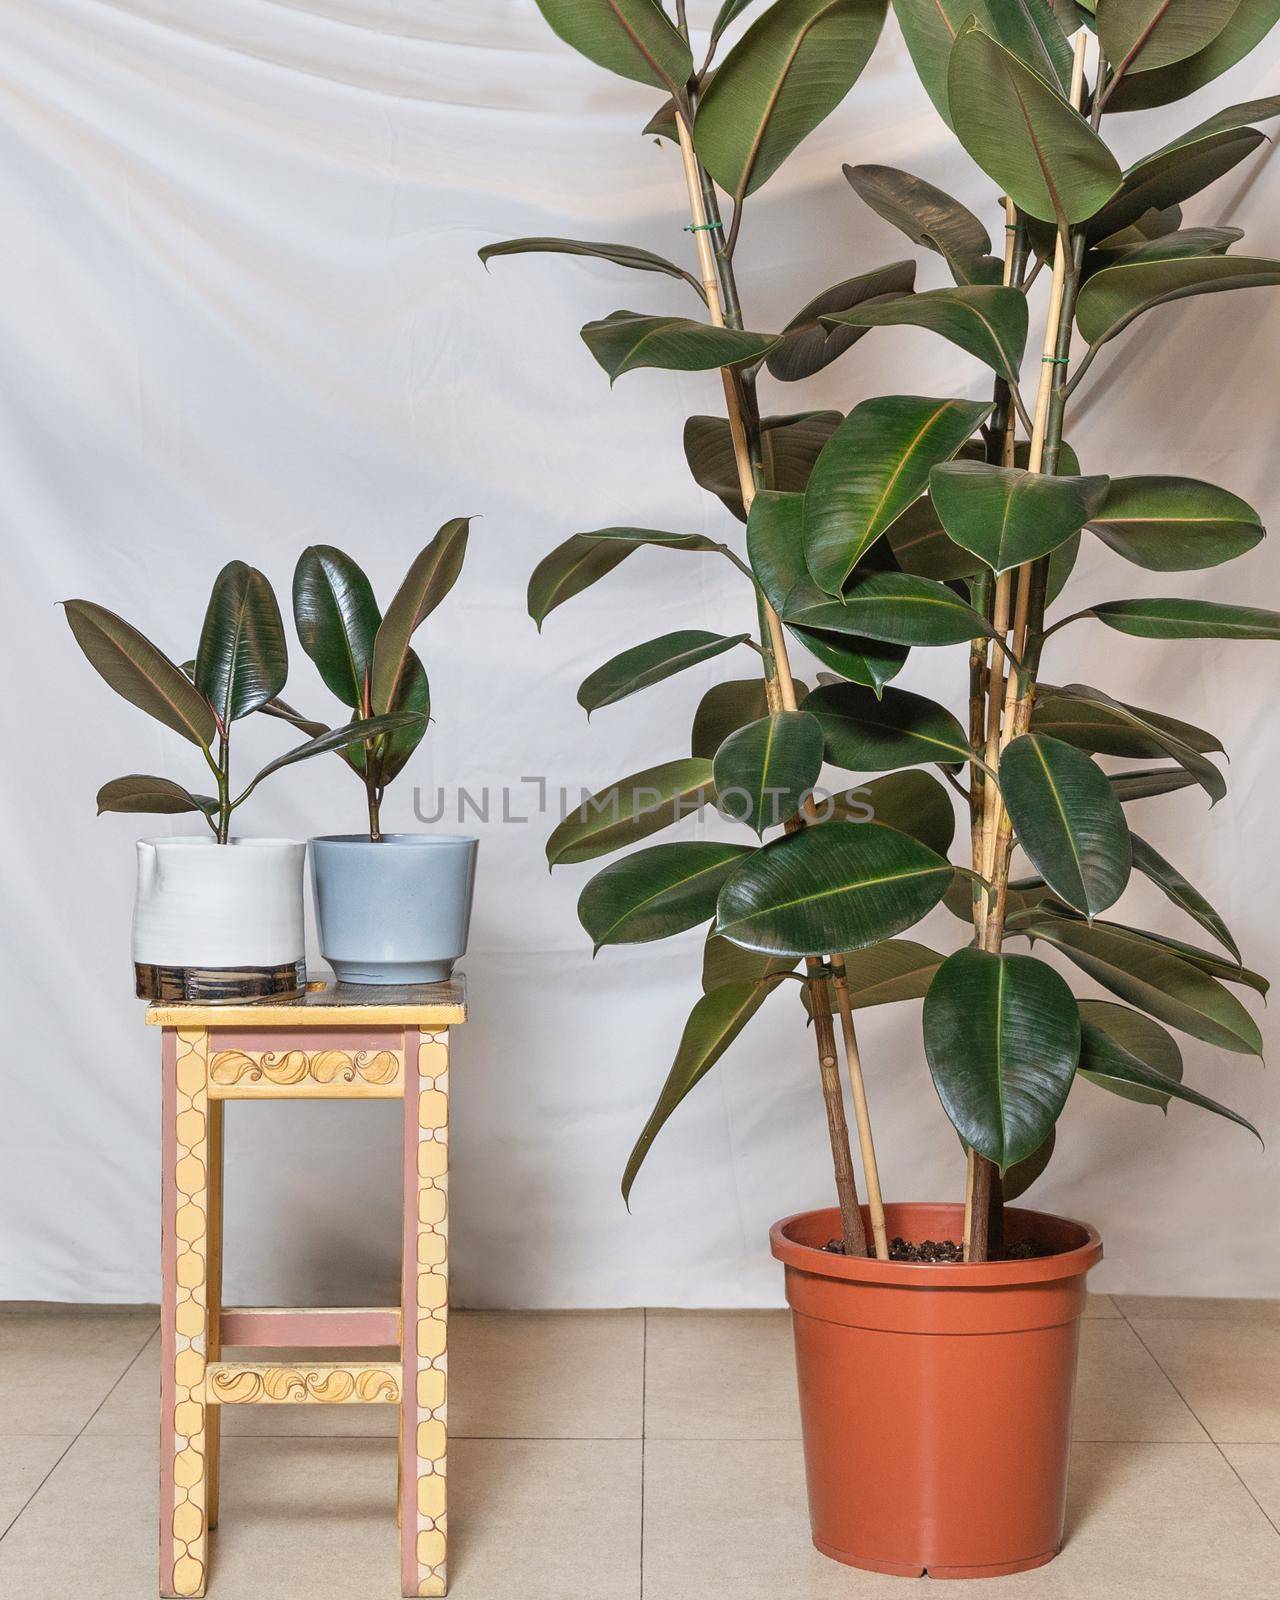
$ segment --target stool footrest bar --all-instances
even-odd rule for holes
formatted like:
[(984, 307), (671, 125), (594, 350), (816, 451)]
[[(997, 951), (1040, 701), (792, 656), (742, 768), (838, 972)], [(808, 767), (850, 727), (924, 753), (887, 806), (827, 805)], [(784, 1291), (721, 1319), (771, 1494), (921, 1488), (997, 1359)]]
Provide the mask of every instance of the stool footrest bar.
[(326, 1363), (218, 1362), (209, 1362), (206, 1371), (206, 1404), (323, 1404), (400, 1403), (403, 1369), (399, 1361)]
[(266, 1348), (322, 1349), (328, 1347), (370, 1348), (400, 1345), (401, 1334), (399, 1306), (384, 1307), (294, 1308), (229, 1307), (221, 1310), (221, 1345)]

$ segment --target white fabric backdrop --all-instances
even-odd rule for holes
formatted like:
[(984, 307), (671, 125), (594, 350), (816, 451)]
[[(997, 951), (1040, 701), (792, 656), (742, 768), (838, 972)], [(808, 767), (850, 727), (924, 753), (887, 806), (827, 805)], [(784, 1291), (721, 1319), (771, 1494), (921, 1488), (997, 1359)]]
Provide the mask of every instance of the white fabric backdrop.
[[(140, 1301), (158, 1296), (158, 1044), (128, 991), (132, 840), (156, 825), (92, 815), (97, 784), (129, 769), (196, 775), (178, 742), (108, 693), (75, 651), (54, 602), (83, 594), (122, 610), (176, 654), (191, 653), (211, 577), (233, 555), (261, 565), (286, 597), (295, 556), (308, 541), (338, 542), (366, 563), (383, 595), (445, 516), (480, 512), (463, 581), (426, 636), (437, 724), (409, 782), (496, 787), (540, 775), (576, 791), (684, 752), (688, 713), (724, 661), (584, 721), (573, 694), (584, 673), (623, 645), (679, 625), (735, 629), (746, 615), (740, 581), (722, 563), (647, 553), (534, 632), (522, 596), (533, 562), (569, 532), (619, 522), (724, 534), (736, 525), (688, 480), (679, 444), (683, 416), (719, 408), (715, 376), (629, 375), (613, 394), (576, 336), (581, 322), (620, 307), (685, 309), (682, 286), (592, 262), (532, 257), (479, 269), (477, 247), (519, 233), (618, 239), (690, 254), (673, 154), (637, 136), (654, 96), (588, 66), (552, 38), (530, 0), (7, 0), (0, 24), (0, 439), (6, 652), (0, 1297)], [(453, 1213), (457, 1299), (481, 1305), (773, 1304), (780, 1293), (765, 1234), (774, 1217), (830, 1198), (825, 1136), (812, 1058), (788, 987), (666, 1129), (625, 1212), (616, 1182), (697, 990), (696, 938), (592, 958), (573, 911), (586, 868), (547, 875), (541, 846), (553, 818), (484, 826), (470, 968), (474, 1018), (456, 1043)], [(1099, 1286), (1162, 1292), (1280, 1294), (1280, 1193), (1275, 1158), (1229, 1125), (1176, 1106), (1167, 1119), (1081, 1086), (1037, 1200), (1101, 1224), (1109, 1249)], [(230, 1118), (228, 1293), (234, 1300), (320, 1302), (394, 1295), (397, 1244), (395, 1107), (244, 1108)], [(1277, 519), (1275, 378), (1280, 299), (1258, 292), (1162, 309), (1105, 356), (1069, 430), (1088, 470), (1185, 472), (1227, 484)], [(1214, 727), (1232, 752), (1231, 792), (1210, 820), (1197, 790), (1143, 804), (1135, 820), (1223, 911), (1253, 965), (1276, 967), (1276, 657), (1266, 646), (1145, 646), (1081, 625), (1054, 643), (1050, 669)], [(922, 173), (997, 221), (989, 185), (957, 151), (916, 85), (893, 23), (856, 93), (753, 205), (741, 252), (749, 325), (773, 328), (825, 284), (908, 252), (842, 182), (840, 162), (885, 161)], [(862, 1026), (886, 1186), (893, 1196), (956, 1196), (961, 1165), (922, 1064), (915, 1005), (870, 1013)], [(894, 390), (983, 393), (978, 366), (924, 333), (875, 333), (804, 392), (776, 392), (777, 411)], [(253, 832), (297, 835), (361, 825), (361, 792), (333, 759), (280, 776), (242, 819)], [(1274, 540), (1232, 572), (1159, 579), (1089, 546), (1073, 584), (1081, 599), (1172, 591), (1280, 603)], [(1271, 44), (1184, 108), (1115, 122), (1114, 137), (1131, 158), (1221, 105), (1280, 89), (1280, 56)], [(1280, 253), (1276, 169), (1263, 154), (1188, 208), (1191, 221), (1239, 220), (1255, 253)], [(1280, 1137), (1280, 1086), (1255, 1063), (1187, 1045), (1188, 1075)], [(916, 656), (902, 682), (959, 701), (963, 654)], [(1135, 887), (1122, 909), (1184, 934), (1177, 912)], [(290, 698), (332, 714), (309, 662), (298, 652)], [(283, 747), (279, 725), (243, 725), (244, 762)], [(392, 825), (414, 826), (408, 780), (387, 803)], [(957, 929), (942, 912), (923, 936), (952, 942)]]

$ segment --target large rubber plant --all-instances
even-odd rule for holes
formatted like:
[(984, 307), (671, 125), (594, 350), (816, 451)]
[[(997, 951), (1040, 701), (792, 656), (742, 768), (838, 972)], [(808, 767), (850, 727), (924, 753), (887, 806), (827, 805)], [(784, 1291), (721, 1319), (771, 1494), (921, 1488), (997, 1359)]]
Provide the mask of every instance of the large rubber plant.
[[(690, 748), (611, 786), (554, 831), (550, 864), (591, 861), (642, 842), (707, 801), (746, 824), (756, 838), (649, 843), (599, 870), (581, 894), (579, 916), (596, 947), (665, 938), (706, 924), (701, 986), (663, 1088), (624, 1172), (625, 1195), (661, 1126), (771, 996), (797, 977), (813, 1028), (847, 1253), (889, 1253), (855, 1022), (856, 1008), (924, 997), (922, 1053), (967, 1154), (965, 1256), (978, 1261), (1002, 1252), (1002, 1204), (1042, 1170), (1075, 1079), (1162, 1109), (1174, 1099), (1250, 1124), (1184, 1082), (1176, 1031), (1232, 1054), (1259, 1055), (1260, 1033), (1236, 990), (1264, 991), (1216, 910), (1126, 819), (1125, 803), (1198, 783), (1212, 802), (1226, 791), (1214, 734), (1122, 700), (1122, 685), (1048, 684), (1041, 672), (1058, 629), (1088, 623), (1154, 641), (1280, 639), (1280, 614), (1198, 598), (1107, 599), (1048, 618), (1086, 535), (1147, 571), (1203, 570), (1249, 552), (1264, 534), (1256, 511), (1226, 489), (1179, 475), (1124, 476), (1122, 459), (1081, 467), (1064, 437), (1070, 399), (1112, 340), (1169, 337), (1172, 299), (1280, 283), (1280, 264), (1232, 252), (1238, 229), (1184, 225), (1180, 206), (1255, 151), (1280, 101), (1231, 106), (1124, 170), (1105, 142), (1109, 116), (1180, 100), (1240, 60), (1280, 17), (1280, 0), (1085, 0), (894, 0), (899, 23), (926, 90), (958, 140), (1003, 196), (995, 247), (986, 222), (924, 179), (884, 165), (844, 169), (853, 191), (943, 270), (947, 286), (915, 291), (916, 261), (902, 258), (812, 293), (777, 332), (748, 327), (736, 272), (749, 201), (854, 86), (879, 38), (888, 0), (725, 0), (696, 58), (683, 0), (537, 0), (554, 31), (600, 66), (655, 89), (651, 133), (679, 159), (697, 271), (636, 246), (536, 237), (487, 247), (483, 259), (535, 250), (590, 255), (687, 285), (690, 315), (617, 310), (581, 330), (588, 349), (613, 380), (635, 367), (721, 372), (726, 414), (688, 418), (683, 438), (692, 475), (746, 525), (745, 548), (700, 535), (621, 526), (574, 533), (537, 566), (528, 603), (536, 623), (642, 548), (726, 558), (744, 580), (744, 627), (731, 636), (686, 629), (636, 643), (589, 675), (577, 697), (589, 713), (711, 658), (749, 649), (757, 670), (711, 688), (694, 711)], [(765, 386), (809, 379), (877, 328), (926, 327), (990, 370), (991, 401), (905, 393), (863, 401), (845, 415), (763, 398)], [(952, 708), (893, 686), (910, 650), (969, 644)], [(1136, 869), (1195, 927), (1189, 940), (1105, 919)], [(941, 902), (966, 921), (969, 942), (949, 956), (902, 936)], [(868, 1242), (856, 1187), (836, 1052), (839, 1017), (872, 1224)], [(1116, 998), (1077, 1000), (1059, 968), (1070, 963)], [(825, 763), (847, 775), (849, 791), (818, 806), (812, 797)], [(806, 693), (789, 660), (796, 645), (813, 661), (818, 685)], [(954, 861), (954, 790), (963, 798), (965, 860)], [(1004, 949), (1014, 935), (1033, 941), (1031, 954)], [(1143, 763), (1108, 771), (1099, 756)]]

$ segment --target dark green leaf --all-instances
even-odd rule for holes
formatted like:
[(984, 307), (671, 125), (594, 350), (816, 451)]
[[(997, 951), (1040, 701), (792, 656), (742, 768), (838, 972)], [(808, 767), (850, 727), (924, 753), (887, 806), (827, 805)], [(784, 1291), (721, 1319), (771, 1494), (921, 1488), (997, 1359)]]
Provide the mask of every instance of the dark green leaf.
[(1187, 478), (1154, 475), (1112, 479), (1102, 506), (1089, 520), (1089, 528), (1122, 557), (1148, 570), (1193, 570), (1215, 566), (1242, 554), (1258, 544), (1265, 534), (1257, 512), (1242, 499), (1214, 485)]
[(1262, 1055), (1262, 1041), (1255, 1022), (1243, 1006), (1223, 985), (1160, 943), (1117, 925), (1043, 916), (1019, 926), (1019, 931), (1047, 940), (1104, 987), (1150, 1015), (1202, 1041), (1236, 1053)]
[(731, 983), (755, 982), (767, 977), (786, 973), (794, 969), (796, 963), (793, 958), (775, 957), (744, 949), (719, 936), (712, 930), (708, 934), (704, 945), (702, 979), (704, 993)]
[(1008, 1203), (1019, 1198), (1034, 1184), (1047, 1168), (1052, 1157), (1056, 1142), (1056, 1125), (1047, 1138), (1036, 1151), (1007, 1170), (1002, 1176), (1001, 1193), (1004, 1202)]
[[(769, 709), (765, 681), (761, 679), (729, 680), (715, 685), (704, 694), (695, 713), (691, 733), (691, 755), (712, 759), (725, 739), (739, 729), (768, 715)], [(796, 682), (797, 698), (803, 700), (807, 692), (805, 684)]]
[(686, 551), (707, 552), (718, 548), (714, 541), (702, 535), (682, 535), (649, 529), (617, 527), (573, 534), (539, 563), (530, 578), (528, 590), (528, 611), (540, 628), (549, 613), (605, 576), (637, 549), (647, 546)]
[(814, 690), (806, 700), (806, 708), (823, 727), (827, 760), (849, 771), (885, 771), (935, 763), (962, 763), (970, 758), (966, 731), (949, 711), (924, 697), (901, 690), (886, 689), (881, 699), (859, 685), (831, 685)]
[[(376, 751), (376, 776), (380, 788), (389, 783), (401, 772), (427, 733), (430, 708), (430, 691), (427, 675), (418, 656), (411, 650), (408, 655), (393, 702), (388, 709), (390, 713), (416, 713), (418, 718), (391, 732), (379, 742)], [(359, 772), (363, 772), (365, 747), (357, 745), (349, 747), (340, 754)]]
[(1280, 640), (1280, 613), (1264, 609), (1197, 600), (1164, 598), (1125, 600), (1101, 603), (1089, 608), (1084, 614), (1095, 618), (1114, 630), (1137, 637), (1157, 639), (1201, 639)]
[(886, 532), (885, 538), (900, 568), (906, 572), (944, 582), (950, 582), (975, 576), (982, 571), (983, 563), (971, 552), (954, 543), (947, 535), (930, 496), (925, 495), (908, 508)]
[(955, 455), (992, 408), (980, 403), (909, 396), (888, 396), (860, 403), (833, 433), (814, 466), (805, 495), (806, 559), (814, 579), (829, 593), (838, 595), (864, 553), (925, 490), (931, 468)]
[(1087, 477), (1050, 476), (1013, 467), (999, 467), (978, 462), (960, 461), (939, 465), (930, 476), (932, 500), (950, 540), (977, 554), (995, 573), (1004, 572), (1049, 553), (1072, 537), (1101, 506), (1110, 480), (1103, 476)]
[[(1081, 1021), (1081, 1053), (1078, 1071), (1083, 1076), (1123, 1098), (1139, 1103), (1158, 1105), (1163, 1110), (1167, 1109), (1169, 1094), (1167, 1090), (1145, 1087), (1126, 1079), (1114, 1079), (1106, 1075), (1108, 1060), (1136, 1059), (1146, 1070), (1158, 1072), (1164, 1079), (1180, 1082), (1184, 1073), (1181, 1053), (1173, 1037), (1160, 1025), (1141, 1013), (1110, 1002), (1086, 1000), (1078, 1002)], [(1096, 1075), (1089, 1069), (1096, 1058), (1102, 1070)]]
[(821, 662), (843, 678), (871, 689), (878, 695), (886, 684), (899, 674), (907, 658), (909, 648), (816, 628), (803, 628), (788, 624), (788, 631)]
[[(1176, 230), (1180, 220), (1179, 203), (1197, 195), (1243, 161), (1266, 140), (1260, 131), (1246, 127), (1226, 127), (1206, 133), (1194, 129), (1175, 143), (1143, 159), (1128, 169), (1118, 193), (1090, 222), (1087, 232), (1090, 242), (1106, 245), (1132, 228), (1149, 240), (1170, 237)], [(1163, 218), (1173, 221), (1173, 227), (1165, 227)], [(1155, 218), (1159, 224), (1153, 232), (1150, 223)]]
[[(1047, 691), (1048, 699), (1033, 712), (1032, 725), (1039, 731), (1050, 731), (1080, 748), (1121, 755), (1171, 755), (1216, 802), (1226, 794), (1226, 783), (1219, 769), (1206, 758), (1206, 751), (1222, 749), (1217, 739), (1188, 724), (1120, 702), (1090, 686), (1075, 684)], [(1073, 720), (1073, 706), (1079, 708)]]
[[(1123, 263), (1128, 264), (1224, 253), (1244, 236), (1242, 230), (1234, 228), (1194, 228), (1175, 231), (1157, 238), (1119, 244), (1103, 243), (1090, 252), (1087, 259), (1086, 274), (1105, 266)], [(1131, 230), (1126, 230), (1113, 237), (1121, 241), (1128, 239)]]
[(509, 240), (484, 247), (478, 253), (480, 260), (487, 265), (492, 258), (528, 253), (552, 253), (603, 259), (624, 267), (661, 274), (684, 280), (703, 295), (702, 287), (691, 273), (651, 251), (628, 244), (573, 240), (547, 237), (529, 237)]
[(1051, 605), (1059, 597), (1071, 575), (1077, 560), (1081, 542), (1081, 534), (1076, 534), (1052, 551), (1049, 556), (1046, 590), (1046, 604)]
[(1021, 209), (1034, 218), (1066, 224), (1083, 221), (1097, 212), (1120, 186), (1122, 173), (1106, 145), (1073, 108), (1011, 53), (976, 26), (963, 26), (953, 47), (948, 68), (948, 97), (955, 131), (971, 157)]
[(1249, 988), (1265, 999), (1269, 992), (1270, 984), (1266, 978), (1236, 962), (1227, 960), (1216, 952), (1206, 950), (1169, 936), (1116, 924), (1103, 924), (1138, 940), (1168, 950), (1201, 972), (1221, 981)]
[(1092, 918), (1118, 900), (1128, 881), (1133, 863), (1128, 828), (1121, 806), (1102, 771), (1087, 754), (1062, 741), (1031, 732), (1012, 740), (1000, 758), (1000, 788), (1022, 847), (1041, 876), (1065, 902)]
[(258, 709), (262, 715), (287, 722), (312, 738), (328, 731), (328, 725), (306, 717), (289, 704), (276, 697), (266, 702)]
[(1065, 1103), (1078, 1063), (1081, 1030), (1076, 1002), (1064, 980), (1050, 967), (1033, 957), (964, 949), (949, 957), (936, 974), (925, 999), (923, 1018), (924, 1046), (934, 1083), (947, 1115), (965, 1143), (1005, 1171), (1034, 1154), (1046, 1141)]
[(167, 814), (198, 812), (211, 816), (217, 812), (219, 804), (216, 798), (192, 794), (180, 785), (166, 778), (151, 775), (132, 774), (109, 781), (101, 787), (97, 796), (97, 811), (100, 816), (105, 812)]
[(293, 603), (295, 623), (303, 648), (316, 665), (327, 687), (346, 705), (357, 710), (363, 709), (365, 690), (372, 668), (374, 643), (381, 618), (369, 581), (357, 564), (335, 547), (321, 545), (308, 547), (299, 559), (293, 579)]
[(425, 724), (422, 715), (412, 712), (379, 715), (353, 721), (339, 728), (333, 728), (287, 751), (270, 762), (260, 770), (242, 796), (240, 801), (267, 776), (285, 767), (321, 754), (342, 749), (352, 744), (362, 744), (411, 726)]
[(548, 839), (546, 852), (550, 866), (589, 860), (636, 842), (696, 812), (715, 797), (711, 761), (706, 759), (684, 759), (668, 762), (619, 780), (585, 800), (562, 820)]
[(658, 1132), (678, 1105), (724, 1053), (771, 992), (784, 980), (779, 975), (759, 982), (733, 983), (719, 986), (700, 997), (689, 1016), (674, 1061), (655, 1106), (629, 1158), (622, 1181), (622, 1195), (628, 1201), (634, 1180)]
[(1223, 30), (1235, 10), (1237, 0), (1102, 0), (1098, 6), (1097, 31), (1105, 55), (1115, 72), (1142, 72), (1169, 66), (1199, 52)]
[(603, 319), (585, 324), (580, 336), (612, 382), (627, 371), (643, 368), (684, 371), (703, 371), (735, 365), (762, 357), (774, 342), (774, 336), (731, 329), (676, 316), (656, 316), (620, 310)]
[(871, 57), (884, 20), (888, 0), (776, 0), (733, 47), (701, 97), (694, 124), (694, 142), (699, 157), (717, 183), (738, 200), (758, 189), (793, 151), (842, 101)]
[(832, 798), (830, 805), (834, 815), (855, 822), (877, 821), (917, 839), (941, 856), (948, 854), (955, 833), (955, 811), (949, 791), (930, 774), (914, 769), (905, 769), (877, 778)]
[(1176, 905), (1185, 911), (1228, 950), (1239, 966), (1242, 958), (1238, 947), (1222, 918), (1202, 894), (1170, 863), (1142, 838), (1132, 835), (1133, 865), (1147, 877)]
[(891, 939), (861, 950), (851, 951), (844, 957), (851, 1000), (856, 1009), (923, 997), (943, 960), (942, 956), (927, 947), (912, 941)]
[(240, 561), (231, 561), (220, 571), (213, 587), (200, 638), (194, 670), (194, 684), (214, 708), (224, 727), (257, 709), (280, 692), (288, 676), (287, 644), (279, 608), (266, 575)]
[(941, 254), (958, 283), (985, 283), (1000, 280), (1000, 264), (991, 256), (991, 240), (981, 221), (957, 200), (926, 181), (899, 169), (876, 165), (846, 166), (842, 169), (847, 180), (862, 199), (878, 215), (905, 234), (913, 243)]
[[(827, 411), (763, 418), (761, 425), (762, 468), (765, 487), (777, 491), (802, 492), (808, 483), (812, 468), (828, 439), (842, 420), (839, 413)], [(684, 431), (684, 448), (691, 472), (697, 484), (717, 495), (734, 516), (747, 521), (728, 421), (722, 418), (695, 416), (688, 418)]]
[(968, 18), (972, 15), (987, 34), (996, 39), (1049, 84), (1056, 84), (1064, 93), (1069, 88), (1073, 55), (1053, 11), (1039, 0), (894, 0), (894, 7), (917, 72), (941, 116), (950, 123), (947, 78), (952, 44)]
[(894, 301), (912, 293), (916, 269), (914, 261), (901, 261), (838, 283), (810, 301), (784, 328), (765, 358), (769, 374), (782, 381), (795, 381), (815, 375), (851, 347), (867, 330), (849, 325), (833, 328), (824, 321), (829, 315), (863, 305), (876, 305)]
[(781, 615), (786, 609), (792, 594), (798, 590), (825, 599), (812, 583), (805, 561), (803, 537), (804, 527), (804, 502), (802, 494), (763, 490), (753, 500), (748, 518), (747, 548), (750, 564), (758, 583), (772, 605)]
[(713, 22), (709, 38), (708, 55), (713, 54), (715, 49), (724, 33), (735, 19), (751, 4), (754, 0), (724, 0)]
[(1091, 1069), (1082, 1074), (1093, 1082), (1118, 1093), (1130, 1090), (1126, 1098), (1136, 1099), (1142, 1090), (1154, 1100), (1167, 1106), (1168, 1099), (1175, 1098), (1222, 1116), (1251, 1132), (1262, 1142), (1257, 1129), (1248, 1120), (1221, 1104), (1183, 1084), (1179, 1079), (1167, 1076), (1150, 1066), (1105, 1034), (1082, 1022), (1082, 1064), (1087, 1055)]
[(1093, 346), (1114, 338), (1142, 313), (1162, 304), (1193, 296), (1280, 284), (1280, 262), (1259, 258), (1228, 256), (1203, 256), (1108, 267), (1090, 277), (1077, 298), (1076, 321), (1082, 336)]
[(540, 11), (560, 38), (596, 64), (629, 79), (675, 92), (682, 91), (694, 68), (689, 47), (656, 0), (537, 0)]
[(1117, 798), (1123, 803), (1149, 798), (1189, 787), (1196, 781), (1192, 774), (1180, 768), (1160, 768), (1109, 774), (1109, 780)]
[(376, 632), (371, 671), (371, 698), (373, 711), (383, 714), (391, 709), (399, 696), (402, 674), (406, 671), (412, 635), (425, 618), (435, 609), (453, 587), (462, 569), (467, 544), (470, 518), (455, 518), (445, 523), (414, 560)]
[(751, 848), (704, 841), (685, 841), (646, 848), (604, 868), (586, 886), (578, 901), (578, 917), (597, 951), (605, 945), (654, 941), (666, 938), (707, 921), (715, 915), (717, 894), (727, 876)]
[(589, 713), (617, 701), (747, 641), (751, 635), (723, 636), (700, 630), (678, 630), (629, 649), (612, 658), (583, 681), (577, 695), (578, 703)]
[(1028, 327), (1027, 297), (1016, 287), (965, 285), (920, 293), (878, 305), (863, 305), (822, 316), (823, 324), (832, 328), (907, 325), (929, 328), (985, 363), (1004, 379), (1017, 383)]
[(900, 572), (877, 572), (850, 584), (842, 598), (795, 606), (794, 598), (783, 620), (802, 629), (820, 629), (827, 633), (848, 634), (902, 645), (941, 646), (963, 642), (990, 631), (990, 624), (944, 584)]
[(1195, 53), (1167, 67), (1125, 76), (1108, 102), (1108, 112), (1146, 109), (1184, 98), (1227, 71), (1253, 49), (1265, 36), (1280, 17), (1280, 0), (1239, 0), (1228, 23), (1211, 42)]
[(906, 930), (938, 904), (952, 876), (950, 864), (916, 840), (877, 823), (832, 823), (795, 832), (754, 852), (723, 886), (718, 900), (716, 932), (748, 948), (783, 955), (803, 955), (859, 949)]
[(724, 814), (753, 828), (758, 835), (798, 813), (820, 776), (823, 759), (823, 731), (815, 719), (803, 710), (783, 711), (764, 717), (732, 733), (717, 750), (712, 764), (718, 805)]
[(213, 742), (216, 730), (213, 708), (178, 666), (126, 621), (107, 609), (87, 600), (72, 599), (64, 603), (65, 616), (79, 647), (100, 676), (124, 699), (192, 742), (207, 748)]

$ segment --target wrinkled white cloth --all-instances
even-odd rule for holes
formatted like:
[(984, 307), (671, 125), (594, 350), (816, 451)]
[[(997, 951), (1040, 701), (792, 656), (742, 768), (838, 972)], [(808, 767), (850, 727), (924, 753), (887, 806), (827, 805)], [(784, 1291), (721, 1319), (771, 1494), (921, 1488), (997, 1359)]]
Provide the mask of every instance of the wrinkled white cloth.
[[(714, 557), (645, 551), (534, 632), (523, 594), (533, 564), (568, 533), (618, 523), (740, 537), (740, 528), (687, 477), (680, 444), (684, 415), (720, 410), (716, 375), (629, 374), (612, 393), (576, 330), (613, 309), (696, 310), (684, 285), (594, 261), (533, 257), (478, 266), (480, 245), (524, 233), (631, 241), (693, 263), (672, 148), (638, 137), (656, 97), (575, 57), (523, 0), (9, 0), (0, 19), (0, 468), (6, 653), (0, 1297), (142, 1301), (158, 1298), (159, 1046), (132, 997), (128, 945), (134, 837), (192, 827), (188, 819), (94, 818), (97, 785), (129, 770), (199, 778), (197, 753), (110, 694), (75, 650), (55, 602), (79, 594), (119, 609), (180, 659), (192, 653), (212, 577), (233, 556), (264, 568), (287, 606), (293, 561), (312, 540), (342, 545), (367, 566), (385, 603), (412, 555), (447, 516), (478, 514), (463, 581), (421, 634), (436, 719), (426, 746), (386, 802), (390, 826), (413, 828), (413, 784), (428, 816), (443, 785), (456, 829), (455, 790), (492, 791), (483, 840), (469, 968), (474, 1019), (457, 1036), (453, 1077), (453, 1261), (458, 1304), (515, 1306), (779, 1304), (782, 1278), (766, 1247), (769, 1222), (832, 1194), (813, 1050), (788, 984), (661, 1134), (625, 1211), (617, 1183), (698, 991), (698, 937), (592, 955), (573, 911), (589, 867), (546, 872), (535, 779), (574, 793), (687, 752), (687, 724), (702, 689), (751, 665), (729, 656), (585, 720), (573, 697), (580, 678), (619, 648), (680, 626), (739, 631), (753, 616), (742, 578)], [(1161, 1292), (1280, 1295), (1280, 1187), (1275, 1160), (1237, 1128), (1176, 1105), (1166, 1119), (1079, 1084), (1035, 1202), (1099, 1223), (1109, 1251), (1098, 1285)], [(294, 1304), (394, 1297), (398, 1266), (396, 1106), (237, 1106), (228, 1121), (228, 1300)], [(1217, 730), (1231, 752), (1230, 795), (1212, 815), (1194, 789), (1133, 808), (1133, 822), (1219, 906), (1253, 965), (1276, 967), (1276, 655), (1267, 645), (1142, 644), (1084, 624), (1053, 640), (1045, 669)], [(1276, 517), (1278, 296), (1260, 290), (1158, 310), (1104, 354), (1068, 429), (1087, 471), (1188, 473), (1225, 484)], [(748, 326), (774, 329), (826, 284), (913, 252), (844, 183), (841, 162), (900, 164), (963, 198), (999, 233), (993, 186), (956, 147), (918, 86), (892, 20), (862, 83), (750, 206), (739, 257)], [(860, 1029), (888, 1196), (958, 1197), (963, 1165), (922, 1061), (917, 1004), (869, 1012)], [(876, 392), (986, 393), (979, 365), (922, 330), (878, 330), (809, 386), (769, 388), (769, 409), (851, 404)], [(360, 788), (333, 757), (280, 774), (244, 810), (246, 832), (296, 836), (361, 827)], [(1070, 593), (1088, 599), (1165, 592), (1280, 603), (1273, 545), (1219, 573), (1145, 574), (1088, 543)], [(1108, 127), (1126, 160), (1222, 106), (1280, 89), (1280, 52), (1273, 41), (1190, 103)], [(1277, 170), (1264, 151), (1186, 208), (1191, 222), (1238, 221), (1251, 252), (1280, 254)], [(1280, 1084), (1251, 1061), (1185, 1043), (1188, 1079), (1279, 1134)], [(901, 682), (963, 706), (964, 650), (917, 652)], [(1117, 914), (1193, 939), (1198, 931), (1145, 884), (1134, 884)], [(281, 723), (241, 724), (242, 773), (290, 742)], [(288, 697), (316, 716), (338, 712), (298, 648)], [(939, 911), (918, 936), (949, 951), (961, 927)], [(943, 283), (941, 263), (923, 261), (920, 285)]]

